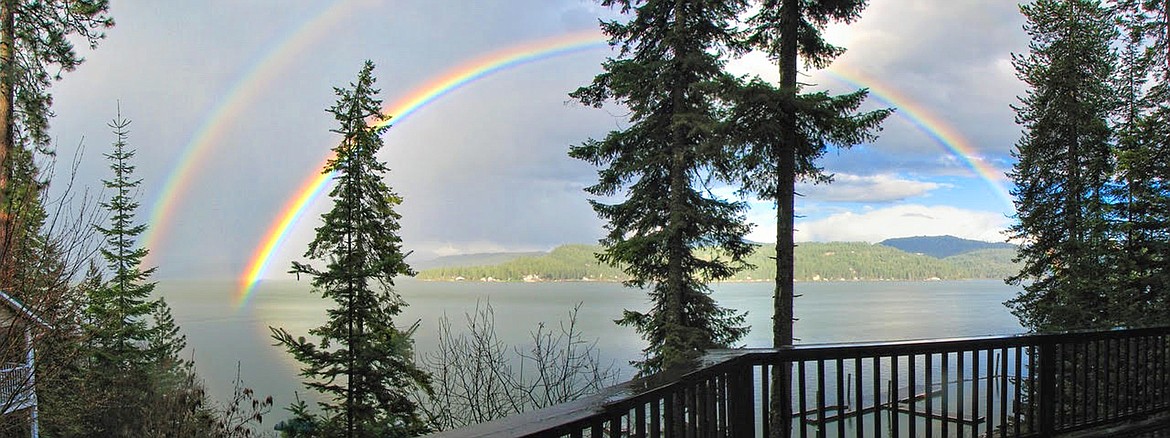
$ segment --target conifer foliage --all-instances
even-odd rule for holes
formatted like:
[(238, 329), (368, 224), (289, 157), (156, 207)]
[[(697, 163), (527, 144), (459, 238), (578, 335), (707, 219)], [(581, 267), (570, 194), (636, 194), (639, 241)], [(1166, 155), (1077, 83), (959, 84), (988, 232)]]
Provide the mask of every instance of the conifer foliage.
[(1115, 119), (1117, 178), (1112, 192), (1115, 203), (1113, 239), (1119, 242), (1120, 251), (1110, 254), (1117, 266), (1111, 271), (1120, 291), (1111, 301), (1113, 313), (1128, 316), (1117, 319), (1116, 324), (1135, 325), (1170, 324), (1170, 234), (1165, 233), (1170, 227), (1170, 63), (1170, 2), (1163, 0), (1118, 0), (1114, 6), (1122, 32), (1120, 67), (1116, 81), (1120, 103)]
[(326, 416), (318, 425), (322, 436), (371, 437), (415, 436), (429, 430), (410, 394), (418, 390), (430, 392), (430, 377), (413, 363), (411, 334), (415, 328), (401, 329), (394, 325), (394, 318), (406, 304), (392, 289), (395, 276), (414, 274), (404, 259), (398, 234), (400, 215), (393, 210), (402, 200), (381, 179), (389, 169), (375, 157), (383, 145), (381, 135), (385, 128), (370, 127), (371, 122), (381, 120), (381, 101), (375, 98), (373, 63), (367, 62), (349, 89), (335, 89), (339, 102), (329, 110), (341, 125), (335, 132), (343, 137), (323, 172), (334, 172), (336, 185), (330, 193), (334, 207), (322, 216), (323, 224), (316, 229), (316, 237), (309, 245), (304, 257), (326, 263), (323, 269), (295, 261), (291, 272), (311, 276), (314, 290), (335, 303), (327, 312), (328, 321), (309, 332), (320, 339), (315, 343), (292, 335), (283, 329), (271, 328), (275, 340), (303, 365), (301, 375), (307, 379), (304, 384), (331, 399), (321, 404)]
[[(165, 301), (151, 297), (156, 285), (149, 280), (155, 268), (142, 269), (142, 262), (148, 253), (147, 249), (138, 245), (137, 239), (146, 228), (145, 224), (135, 222), (135, 212), (139, 205), (135, 198), (141, 179), (134, 179), (133, 151), (127, 144), (129, 121), (118, 116), (109, 124), (116, 136), (112, 151), (106, 154), (113, 176), (103, 182), (113, 196), (100, 204), (109, 214), (107, 226), (95, 226), (105, 242), (99, 249), (110, 278), (103, 282), (94, 270), (87, 281), (88, 301), (84, 320), (89, 357), (86, 380), (101, 397), (85, 419), (101, 434), (109, 436), (140, 436), (148, 431), (165, 434), (167, 430), (183, 430), (194, 419), (183, 419), (184, 407), (194, 409), (203, 398), (196, 388), (182, 384), (193, 375), (190, 363), (179, 356), (185, 345), (185, 337), (181, 334)], [(176, 410), (165, 417), (171, 421), (166, 426), (152, 425), (152, 405), (160, 403), (156, 398), (181, 398), (187, 401), (170, 407)]]
[[(571, 94), (583, 104), (598, 106), (613, 100), (629, 108), (631, 126), (571, 148), (570, 155), (600, 167), (597, 184), (586, 189), (591, 195), (607, 197), (626, 191), (626, 200), (611, 204), (591, 200), (594, 209), (608, 224), (601, 261), (622, 267), (630, 277), (627, 286), (650, 289), (651, 308), (645, 312), (626, 310), (619, 323), (635, 327), (649, 343), (643, 361), (637, 364), (644, 375), (682, 365), (711, 348), (729, 347), (746, 333), (742, 314), (718, 305), (710, 295), (706, 282), (728, 278), (746, 266), (744, 259), (753, 249), (743, 238), (749, 228), (744, 223), (743, 204), (714, 197), (703, 187), (716, 164), (728, 159), (725, 139), (719, 134), (720, 108), (727, 100), (726, 85), (734, 80), (724, 72), (719, 53), (735, 49), (738, 40), (732, 24), (745, 5), (742, 1), (708, 0), (605, 0), (600, 3), (634, 15), (628, 22), (603, 22), (602, 29), (621, 50), (619, 58), (606, 61), (592, 84)], [(696, 255), (695, 248), (713, 248), (719, 256), (707, 260)]]
[(777, 205), (777, 258), (774, 327), (774, 345), (792, 345), (793, 250), (795, 183), (799, 179), (825, 183), (832, 179), (815, 163), (831, 145), (842, 147), (873, 141), (882, 121), (890, 114), (891, 110), (879, 110), (861, 113), (858, 109), (868, 95), (867, 89), (836, 96), (823, 92), (802, 94), (797, 79), (799, 57), (815, 68), (825, 68), (845, 50), (825, 42), (820, 33), (829, 22), (853, 22), (868, 3), (863, 0), (767, 0), (760, 2), (758, 12), (749, 19), (750, 28), (747, 41), (752, 48), (764, 51), (778, 61), (781, 80), (779, 88), (758, 79), (740, 86), (729, 128), (742, 150), (738, 170), (744, 190), (775, 201)]
[[(858, 112), (868, 93), (867, 89), (836, 96), (823, 92), (802, 94), (798, 80), (798, 57), (814, 68), (826, 68), (844, 49), (829, 44), (820, 34), (829, 22), (853, 22), (868, 3), (864, 0), (764, 0), (750, 19), (747, 42), (749, 46), (767, 53), (779, 63), (780, 83), (778, 87), (758, 79), (739, 86), (728, 128), (740, 149), (740, 156), (732, 172), (740, 177), (742, 190), (774, 201), (777, 208), (776, 227), (775, 287), (773, 309), (773, 345), (777, 347), (794, 344), (794, 260), (795, 184), (798, 179), (819, 182), (832, 181), (815, 162), (830, 146), (845, 147), (874, 140), (881, 123), (892, 111)], [(791, 428), (781, 423), (790, 416), (790, 369), (776, 366), (772, 398), (773, 436), (786, 436)]]
[(1020, 9), (1028, 20), (1025, 29), (1032, 38), (1029, 55), (1013, 57), (1018, 76), (1030, 87), (1015, 111), (1024, 131), (1014, 154), (1019, 159), (1010, 174), (1015, 184), (1013, 191), (1018, 219), (1009, 232), (1021, 242), (1018, 258), (1024, 263), (1021, 272), (1008, 280), (1023, 287), (1023, 293), (1007, 303), (1025, 326), (1035, 330), (1110, 327), (1115, 323), (1108, 310), (1114, 287), (1102, 273), (1111, 271), (1107, 256), (1118, 249), (1109, 237), (1110, 196), (1107, 188), (1114, 174), (1113, 133), (1108, 121), (1117, 107), (1116, 90), (1110, 85), (1118, 58), (1111, 45), (1118, 35), (1112, 12), (1096, 0), (1039, 0)]

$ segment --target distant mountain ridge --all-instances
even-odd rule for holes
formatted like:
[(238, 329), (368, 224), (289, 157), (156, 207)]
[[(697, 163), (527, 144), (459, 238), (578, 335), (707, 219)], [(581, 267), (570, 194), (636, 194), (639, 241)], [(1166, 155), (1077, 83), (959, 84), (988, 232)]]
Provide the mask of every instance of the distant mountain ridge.
[(885, 239), (877, 244), (895, 248), (913, 254), (921, 254), (940, 259), (981, 250), (994, 249), (1017, 249), (1016, 245), (1004, 242), (989, 242), (960, 238), (948, 235), (942, 236), (921, 236)]
[[(938, 258), (919, 253), (911, 253), (890, 246), (860, 242), (838, 242), (826, 243), (804, 242), (796, 246), (795, 279), (799, 281), (908, 281), (976, 279), (1002, 279), (1018, 272), (1019, 267), (1011, 261), (1016, 252), (1014, 248), (992, 247), (967, 251), (950, 257)], [(454, 281), (620, 281), (627, 278), (621, 269), (599, 263), (594, 255), (603, 249), (596, 245), (562, 245), (549, 252), (510, 258), (503, 262), (472, 265), (435, 267), (431, 269), (420, 268), (419, 278), (425, 280)], [(756, 267), (736, 273), (730, 281), (771, 281), (775, 276), (774, 245), (760, 245), (747, 261)]]

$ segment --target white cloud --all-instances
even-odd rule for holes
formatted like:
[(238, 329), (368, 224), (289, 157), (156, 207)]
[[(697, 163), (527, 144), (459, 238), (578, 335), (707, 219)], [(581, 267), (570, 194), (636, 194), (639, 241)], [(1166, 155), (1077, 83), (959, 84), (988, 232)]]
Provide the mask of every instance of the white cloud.
[(1003, 233), (1010, 221), (1002, 213), (971, 210), (947, 206), (897, 205), (863, 212), (848, 212), (831, 215), (825, 218), (797, 223), (795, 241), (855, 241), (876, 242), (895, 237), (950, 235), (963, 238), (988, 241), (1004, 241)]
[(805, 199), (812, 201), (856, 202), (873, 202), (877, 203), (897, 201), (915, 197), (923, 196), (936, 189), (947, 187), (945, 184), (907, 179), (890, 174), (870, 175), (858, 175), (838, 173), (834, 175), (834, 181), (829, 184), (802, 184), (797, 187), (798, 192), (805, 195)]

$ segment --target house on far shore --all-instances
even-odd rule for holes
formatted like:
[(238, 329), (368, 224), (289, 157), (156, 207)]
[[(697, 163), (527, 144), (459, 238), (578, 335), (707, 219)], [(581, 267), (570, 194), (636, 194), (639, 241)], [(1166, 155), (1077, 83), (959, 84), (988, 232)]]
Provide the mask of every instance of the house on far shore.
[(39, 437), (39, 428), (37, 399), (35, 391), (35, 355), (34, 340), (39, 336), (36, 331), (51, 330), (51, 325), (4, 291), (0, 291), (0, 349), (0, 414), (5, 416), (20, 412), (27, 413), (30, 423), (31, 436), (35, 438)]

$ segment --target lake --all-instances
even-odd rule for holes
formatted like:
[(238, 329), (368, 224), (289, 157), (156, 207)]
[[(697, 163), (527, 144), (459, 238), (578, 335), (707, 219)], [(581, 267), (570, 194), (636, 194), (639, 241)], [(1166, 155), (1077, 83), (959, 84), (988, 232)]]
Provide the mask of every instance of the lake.
[[(309, 292), (308, 281), (265, 281), (258, 285), (247, 305), (237, 310), (235, 303), (238, 285), (231, 281), (160, 281), (157, 289), (167, 300), (188, 339), (188, 347), (215, 400), (228, 400), (238, 363), (243, 381), (261, 396), (273, 395), (276, 408), (263, 429), (288, 416), (281, 410), (294, 400), (294, 390), (304, 399), (316, 400), (299, 385), (298, 366), (282, 349), (273, 346), (268, 326), (283, 327), (297, 337), (324, 321), (324, 310), (330, 303)], [(1020, 333), (1023, 329), (1002, 303), (1016, 295), (1018, 289), (994, 280), (925, 282), (834, 282), (797, 284), (795, 335), (800, 343), (821, 343), (935, 338)], [(417, 353), (427, 352), (435, 340), (435, 328), (443, 314), (451, 318), (454, 331), (462, 330), (463, 314), (474, 311), (478, 303), (490, 302), (494, 310), (499, 338), (513, 345), (527, 346), (529, 334), (541, 321), (555, 328), (579, 302), (578, 324), (587, 339), (595, 339), (605, 364), (611, 362), (621, 369), (622, 381), (634, 375), (627, 362), (638, 359), (644, 343), (634, 330), (613, 323), (623, 309), (646, 309), (646, 294), (614, 283), (588, 282), (538, 283), (426, 282), (409, 279), (399, 279), (397, 290), (409, 304), (397, 322), (401, 328), (418, 321), (421, 325), (415, 337)], [(748, 311), (747, 322), (752, 329), (741, 345), (748, 347), (771, 347), (771, 283), (727, 283), (715, 285), (713, 296), (725, 307)]]

